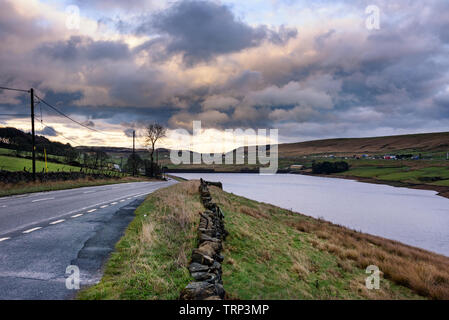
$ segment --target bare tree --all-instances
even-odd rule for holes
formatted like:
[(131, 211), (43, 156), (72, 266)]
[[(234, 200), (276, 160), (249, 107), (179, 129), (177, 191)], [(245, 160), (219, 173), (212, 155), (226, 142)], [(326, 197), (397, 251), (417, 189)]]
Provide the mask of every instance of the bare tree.
[(154, 158), (155, 146), (157, 142), (157, 141), (166, 136), (166, 128), (161, 125), (157, 123), (149, 124), (146, 130), (146, 142), (147, 146), (151, 147), (150, 161), (151, 169), (151, 174), (153, 177)]

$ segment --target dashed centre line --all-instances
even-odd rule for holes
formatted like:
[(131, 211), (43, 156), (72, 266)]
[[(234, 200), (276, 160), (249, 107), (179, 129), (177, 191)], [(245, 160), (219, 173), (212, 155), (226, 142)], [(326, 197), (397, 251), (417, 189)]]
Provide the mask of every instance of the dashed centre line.
[(30, 229), (22, 232), (24, 233), (25, 234), (26, 234), (36, 231), (40, 229), (42, 229), (42, 227), (38, 227)]
[(62, 220), (58, 220), (50, 223), (50, 225), (53, 225), (61, 223), (65, 221), (64, 219), (60, 219)]
[[(104, 208), (124, 202), (127, 200), (130, 200), (147, 194), (147, 192), (135, 195), (130, 195), (123, 199), (114, 201), (109, 204), (102, 205), (100, 208)], [(34, 227), (36, 228), (29, 229), (22, 232), (23, 234), (27, 234), (41, 229), (44, 227)], [(51, 197), (49, 198), (45, 198), (33, 200), (30, 202), (38, 202), (50, 200), (54, 200), (55, 198), (56, 197)], [(49, 225), (54, 225), (59, 224), (66, 221), (65, 219), (61, 219), (51, 222), (49, 222)], [(72, 215), (71, 218), (76, 218), (80, 217), (84, 215), (84, 213), (80, 213), (78, 214)], [(12, 239), (9, 237), (3, 237), (5, 238), (0, 238), (0, 242), (1, 242)], [(99, 208), (95, 208), (87, 211), (87, 213), (91, 213), (97, 211), (98, 209)], [(97, 191), (95, 191), (87, 191), (83, 193), (93, 193)], [(2, 205), (1, 208), (3, 208), (7, 207), (6, 205)], [(84, 208), (84, 210), (85, 210), (89, 208)], [(96, 204), (99, 205), (101, 204)]]
[(40, 199), (32, 200), (32, 202), (38, 202), (43, 201), (56, 199), (54, 197), (52, 198), (48, 198)]

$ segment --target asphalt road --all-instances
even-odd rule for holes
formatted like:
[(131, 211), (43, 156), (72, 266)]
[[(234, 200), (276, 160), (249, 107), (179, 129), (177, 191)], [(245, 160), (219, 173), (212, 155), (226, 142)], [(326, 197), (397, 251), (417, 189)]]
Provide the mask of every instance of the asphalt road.
[[(101, 278), (103, 265), (134, 215), (135, 210), (149, 193), (176, 182), (172, 180), (167, 182), (141, 182), (82, 188), (0, 198), (0, 299), (71, 299), (76, 295), (77, 289), (67, 289), (66, 279), (75, 277), (74, 269), (66, 270), (71, 265), (79, 269), (81, 287), (98, 282)], [(76, 282), (71, 280), (72, 288)]]

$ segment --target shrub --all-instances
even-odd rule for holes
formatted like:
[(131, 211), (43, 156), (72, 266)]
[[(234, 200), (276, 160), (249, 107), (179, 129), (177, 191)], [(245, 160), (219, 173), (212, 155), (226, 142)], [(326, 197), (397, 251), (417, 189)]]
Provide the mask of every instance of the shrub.
[(312, 166), (312, 172), (316, 174), (326, 174), (337, 173), (346, 171), (350, 168), (349, 167), (348, 163), (344, 161), (335, 162), (331, 162), (325, 161), (327, 162), (314, 162)]

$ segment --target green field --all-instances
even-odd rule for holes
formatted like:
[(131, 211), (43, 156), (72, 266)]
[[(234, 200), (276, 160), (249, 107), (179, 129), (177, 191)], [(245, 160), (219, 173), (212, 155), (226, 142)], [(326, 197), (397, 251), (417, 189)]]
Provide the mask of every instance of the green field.
[[(14, 156), (16, 155), (16, 151), (14, 150), (4, 148), (0, 148), (0, 155), (7, 155)], [(47, 160), (51, 161), (52, 160), (56, 160), (61, 162), (64, 161), (64, 157), (55, 155), (47, 154)], [(20, 153), (21, 155), (30, 157), (32, 156), (32, 152), (22, 151)], [(39, 155), (43, 156), (43, 154), (39, 153), (36, 154)]]
[[(0, 170), (13, 171), (23, 171), (25, 167), (30, 173), (32, 170), (32, 160), (27, 159), (8, 156), (0, 155)], [(59, 164), (50, 162), (47, 161), (48, 171), (79, 171), (81, 168), (63, 164)], [(36, 172), (42, 172), (45, 167), (45, 161), (36, 161)]]
[(402, 167), (391, 168), (379, 167), (360, 167), (352, 168), (346, 172), (335, 174), (342, 176), (351, 176), (365, 178), (371, 178), (383, 181), (404, 182), (404, 183), (423, 184), (445, 186), (449, 186), (449, 167), (431, 167), (418, 168)]

